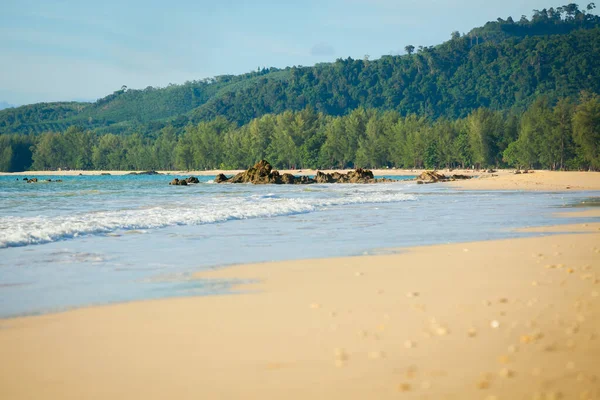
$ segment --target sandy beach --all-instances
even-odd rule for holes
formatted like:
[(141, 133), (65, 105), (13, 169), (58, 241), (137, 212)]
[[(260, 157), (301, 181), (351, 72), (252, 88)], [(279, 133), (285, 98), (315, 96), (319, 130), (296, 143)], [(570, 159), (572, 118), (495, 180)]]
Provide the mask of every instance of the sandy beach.
[(520, 174), (516, 174), (512, 171), (505, 170), (490, 174), (486, 173), (480, 174), (477, 178), (469, 180), (446, 183), (453, 187), (471, 190), (514, 190), (537, 191), (563, 191), (600, 190), (600, 172), (583, 172), (571, 171), (567, 172), (559, 171), (534, 171), (534, 173)]
[[(252, 281), (239, 287), (237, 295), (167, 299), (79, 309), (62, 313), (0, 320), (0, 399), (133, 399), (243, 399), (399, 399), (591, 399), (600, 397), (600, 223), (582, 223), (560, 228), (545, 228), (541, 231), (570, 232), (542, 237), (420, 247), (390, 255), (295, 261), (239, 266), (198, 274), (198, 279), (234, 278)], [(587, 212), (581, 216), (600, 216), (598, 212)]]

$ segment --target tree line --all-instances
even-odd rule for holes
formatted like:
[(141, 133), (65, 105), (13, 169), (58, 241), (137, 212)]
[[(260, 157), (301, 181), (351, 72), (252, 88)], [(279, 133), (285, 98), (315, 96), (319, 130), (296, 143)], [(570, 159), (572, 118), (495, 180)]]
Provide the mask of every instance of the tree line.
[(344, 116), (330, 116), (308, 107), (299, 111), (286, 111), (280, 114), (267, 114), (240, 127), (222, 117), (179, 128), (168, 125), (152, 136), (136, 133), (129, 135), (102, 134), (73, 126), (62, 132), (49, 132), (38, 135), (0, 135), (0, 171), (73, 169), (82, 170), (171, 170), (244, 169), (261, 159), (268, 159), (276, 168), (383, 168), (388, 167), (409, 168), (504, 167), (557, 169), (600, 169), (600, 96), (583, 92), (578, 99), (563, 98), (555, 103), (542, 96), (522, 113), (496, 111), (481, 107), (462, 118), (453, 119), (441, 118), (434, 120), (414, 114), (403, 116), (399, 112), (359, 108)]

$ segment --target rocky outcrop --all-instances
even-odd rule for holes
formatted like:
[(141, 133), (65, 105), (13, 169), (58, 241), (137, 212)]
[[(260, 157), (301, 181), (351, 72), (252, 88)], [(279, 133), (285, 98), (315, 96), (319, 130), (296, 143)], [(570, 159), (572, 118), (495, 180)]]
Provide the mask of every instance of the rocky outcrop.
[(193, 176), (191, 176), (185, 179), (180, 179), (176, 178), (172, 180), (169, 184), (169, 185), (180, 186), (186, 186), (189, 184), (195, 184), (199, 183), (199, 179)]
[(231, 178), (227, 179), (227, 183), (237, 183), (270, 184), (281, 183), (281, 177), (278, 171), (272, 169), (272, 167), (266, 160), (261, 160), (252, 167), (245, 171), (237, 174)]
[(324, 184), (325, 183), (333, 183), (337, 181), (333, 178), (332, 174), (327, 174), (320, 171), (317, 171), (315, 178), (316, 183)]
[(180, 186), (187, 186), (188, 184), (186, 180), (184, 179), (181, 180), (177, 178), (174, 178), (169, 184), (169, 185)]
[(447, 180), (446, 176), (436, 171), (423, 171), (416, 179), (417, 181), (421, 181), (423, 183), (434, 183)]
[(217, 183), (222, 183), (227, 181), (229, 179), (222, 173), (220, 173), (215, 177), (214, 182)]
[(29, 178), (22, 179), (26, 181), (26, 183), (60, 183), (64, 181), (60, 179), (51, 180), (53, 179), (42, 180), (38, 180), (38, 178), (33, 178), (29, 179)]
[(314, 178), (307, 176), (295, 176), (289, 173), (281, 174), (276, 170), (273, 170), (272, 166), (265, 160), (261, 160), (251, 168), (232, 177), (228, 178), (223, 174), (218, 174), (215, 178), (214, 183), (241, 183), (264, 184), (302, 184), (325, 183), (365, 183), (392, 182), (392, 180), (386, 179), (375, 179), (371, 170), (359, 169), (343, 174), (336, 172), (329, 174), (318, 171)]
[(436, 171), (425, 171), (416, 178), (417, 184), (427, 184), (432, 183), (453, 181), (470, 179), (473, 177), (466, 175), (455, 174), (447, 176)]
[(156, 171), (152, 171), (154, 170), (150, 171), (135, 172), (131, 172), (127, 175), (162, 175)]
[(283, 173), (285, 174), (281, 175), (281, 183), (284, 184), (292, 184), (296, 183), (294, 175), (287, 173)]

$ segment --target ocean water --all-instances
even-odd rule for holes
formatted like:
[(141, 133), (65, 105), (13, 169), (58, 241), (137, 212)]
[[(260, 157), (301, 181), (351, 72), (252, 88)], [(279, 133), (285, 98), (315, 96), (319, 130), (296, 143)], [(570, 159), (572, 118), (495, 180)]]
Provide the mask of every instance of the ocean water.
[(599, 196), (599, 192), (547, 193), (516, 192), (478, 192), (458, 190), (439, 185), (417, 185), (411, 181), (371, 185), (219, 185), (212, 183), (212, 177), (201, 177), (201, 183), (184, 187), (167, 185), (172, 176), (127, 176), (93, 176), (51, 177), (64, 182), (28, 184), (11, 176), (0, 176), (0, 317), (44, 313), (84, 306), (165, 297), (229, 293), (234, 282), (192, 279), (193, 272), (240, 263), (337, 256), (354, 256), (383, 253), (410, 246), (515, 237), (533, 235), (513, 232), (514, 228), (574, 222), (568, 219), (553, 217), (553, 213)]

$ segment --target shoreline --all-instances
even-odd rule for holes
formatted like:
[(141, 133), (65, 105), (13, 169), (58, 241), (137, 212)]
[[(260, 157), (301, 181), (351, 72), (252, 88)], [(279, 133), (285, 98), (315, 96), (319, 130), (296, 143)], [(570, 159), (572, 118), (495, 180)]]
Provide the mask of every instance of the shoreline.
[(491, 174), (485, 174), (480, 176), (476, 179), (464, 180), (445, 183), (451, 187), (464, 190), (510, 190), (533, 191), (595, 191), (600, 190), (600, 172), (558, 171), (535, 171), (534, 173), (522, 174), (517, 175), (506, 170), (501, 173), (494, 174), (495, 176)]
[[(600, 372), (596, 366), (600, 355), (600, 222), (530, 229), (580, 233), (408, 248), (399, 254), (289, 261), (234, 266), (196, 274), (198, 279), (251, 279), (255, 283), (238, 286), (236, 295), (161, 299), (77, 309), (56, 314), (0, 319), (0, 351), (5, 362), (0, 365), (0, 398), (84, 398), (220, 398), (315, 399), (414, 398), (550, 398), (594, 398), (600, 395)], [(570, 212), (568, 216), (599, 217), (600, 209)]]
[[(461, 190), (508, 190), (531, 191), (600, 191), (600, 172), (560, 171), (549, 171), (537, 170), (532, 173), (515, 175), (513, 170), (501, 170), (491, 173), (469, 170), (454, 170), (450, 173), (472, 176), (474, 179), (437, 183)], [(142, 171), (30, 171), (10, 173), (0, 172), (0, 176), (30, 177), (41, 176), (96, 176), (107, 174), (118, 176), (128, 175), (132, 172), (144, 172)], [(244, 170), (213, 170), (209, 171), (156, 171), (166, 176), (215, 176), (220, 173), (231, 176)], [(384, 169), (371, 170), (375, 176), (417, 176), (426, 170)], [(317, 170), (304, 169), (306, 170), (279, 170), (280, 174), (287, 173), (294, 175), (315, 175)], [(331, 173), (335, 172), (346, 173), (352, 170), (320, 170), (325, 173)], [(450, 174), (448, 170), (438, 171), (445, 174)]]
[[(0, 176), (25, 176), (29, 175), (34, 176), (80, 176), (95, 176), (108, 173), (112, 175), (119, 176), (131, 174), (133, 172), (137, 173), (145, 171), (96, 170), (92, 171), (80, 170), (70, 170), (66, 171), (34, 171), (12, 172), (0, 172)], [(161, 170), (155, 172), (168, 176), (192, 175), (201, 176), (215, 176), (222, 173), (228, 176), (232, 176), (246, 170), (226, 170), (216, 169), (214, 170), (193, 170), (187, 171), (183, 170), (175, 171), (165, 171)], [(424, 171), (424, 169), (371, 169), (374, 175), (380, 176), (384, 175), (393, 176), (409, 176), (418, 175)], [(319, 170), (311, 169), (278, 169), (280, 174), (289, 173), (293, 175), (316, 175), (317, 171), (328, 173), (338, 172), (341, 173), (347, 173), (355, 170), (351, 169), (323, 169)], [(482, 173), (471, 170), (453, 170), (453, 173), (468, 174), (477, 175)]]

